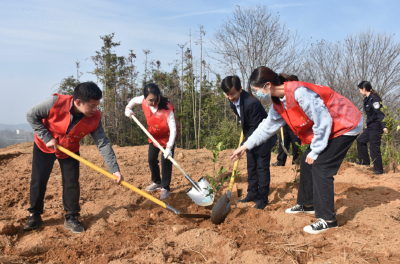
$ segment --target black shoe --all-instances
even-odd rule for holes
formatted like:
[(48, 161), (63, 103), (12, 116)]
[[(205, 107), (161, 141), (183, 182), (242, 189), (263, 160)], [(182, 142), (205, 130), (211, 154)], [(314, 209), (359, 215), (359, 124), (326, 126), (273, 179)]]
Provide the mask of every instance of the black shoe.
[(294, 207), (286, 209), (285, 212), (288, 213), (293, 214), (300, 213), (304, 213), (315, 214), (314, 206), (307, 207), (303, 205), (298, 205), (298, 204), (294, 206)]
[(262, 200), (257, 200), (256, 205), (255, 204), (254, 208), (263, 210), (267, 205), (269, 203), (266, 203)]
[(355, 162), (355, 164), (360, 165), (362, 165), (368, 167), (371, 165), (369, 164), (363, 164), (359, 161)]
[(77, 216), (72, 217), (71, 216), (67, 218), (66, 217), (64, 224), (64, 228), (71, 230), (73, 233), (78, 234), (83, 232), (86, 230), (85, 228), (80, 221), (79, 221)]
[(239, 203), (245, 203), (254, 201), (258, 201), (257, 200), (256, 198), (249, 198), (246, 196), (245, 198), (237, 201)]
[(30, 230), (34, 230), (38, 228), (39, 228), (39, 226), (43, 224), (43, 222), (40, 214), (35, 213), (31, 213), (29, 216), (29, 217), (24, 228), (24, 230), (28, 231)]
[(273, 166), (285, 166), (279, 163), (280, 162), (276, 162), (271, 164)]
[(376, 175), (382, 175), (384, 173), (382, 172), (373, 171), (373, 174)]
[(318, 219), (317, 221), (310, 225), (304, 227), (303, 230), (308, 233), (313, 234), (317, 234), (325, 232), (330, 228), (337, 228), (338, 226), (337, 220), (335, 220), (332, 222), (326, 222), (326, 221), (322, 219)]

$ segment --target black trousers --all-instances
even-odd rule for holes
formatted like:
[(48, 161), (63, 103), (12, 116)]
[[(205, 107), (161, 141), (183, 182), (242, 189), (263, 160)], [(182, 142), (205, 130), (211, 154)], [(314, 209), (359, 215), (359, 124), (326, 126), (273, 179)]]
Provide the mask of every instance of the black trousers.
[(334, 175), (336, 175), (347, 152), (353, 142), (357, 136), (339, 136), (328, 141), (328, 145), (319, 155), (312, 165), (305, 162), (307, 156), (311, 151), (310, 147), (305, 151), (301, 158), (300, 173), (300, 181), (298, 191), (297, 203), (300, 205), (308, 205), (313, 204), (315, 209), (315, 217), (330, 221), (331, 220), (336, 220), (336, 214), (334, 208)]
[[(165, 159), (163, 153), (161, 156), (162, 174), (162, 178), (161, 180), (160, 173), (159, 163), (158, 156), (160, 151), (161, 150), (152, 144), (154, 143), (150, 143), (149, 145), (148, 154), (148, 161), (151, 173), (151, 179), (154, 183), (161, 184), (164, 189), (170, 190), (170, 186), (172, 171), (172, 167), (173, 165), (171, 161), (167, 159)], [(171, 150), (171, 151), (173, 155), (174, 151), (175, 145)]]
[(380, 173), (383, 173), (383, 168), (381, 152), (381, 138), (383, 133), (383, 129), (379, 128), (366, 128), (363, 132), (357, 139), (357, 145), (358, 155), (359, 161), (363, 164), (370, 165), (370, 159), (368, 153), (368, 148), (367, 143), (370, 142), (370, 153), (372, 161), (374, 166), (373, 170)]
[[(55, 154), (46, 153), (40, 150), (38, 146), (34, 143), (33, 152), (32, 169), (30, 189), (30, 199), (31, 205), (28, 211), (31, 213), (43, 214), (44, 202), (44, 198), (49, 178), (56, 158)], [(64, 209), (66, 213), (65, 217), (72, 216), (79, 216), (80, 209), (79, 202), (80, 195), (79, 174), (79, 162), (71, 157), (64, 159), (58, 159), (60, 166), (62, 177), (63, 203)], [(75, 154), (79, 155), (79, 151)]]
[(271, 148), (275, 145), (277, 138), (275, 135), (274, 137), (270, 139), (259, 147), (265, 147), (270, 148), (266, 155), (262, 156), (257, 153), (258, 148), (246, 151), (247, 157), (248, 182), (247, 197), (252, 199), (263, 200), (267, 205), (268, 201), (268, 196), (270, 188), (270, 170)]
[[(288, 151), (291, 143), (292, 145), (292, 149), (293, 161), (296, 162), (298, 158), (298, 147), (295, 143), (301, 144), (301, 140), (298, 138), (287, 124), (286, 123), (283, 127), (284, 141), (284, 146)], [(280, 139), (278, 151), (279, 151), (277, 158), (278, 165), (284, 166), (286, 162), (287, 159), (287, 155), (284, 151), (281, 144), (282, 139)]]

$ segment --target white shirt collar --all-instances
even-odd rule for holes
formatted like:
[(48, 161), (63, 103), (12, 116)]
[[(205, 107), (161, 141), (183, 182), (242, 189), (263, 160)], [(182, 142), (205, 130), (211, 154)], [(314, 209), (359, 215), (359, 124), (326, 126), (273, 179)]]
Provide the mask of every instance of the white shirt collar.
[(233, 102), (233, 103), (236, 107), (240, 106), (240, 96), (237, 102)]

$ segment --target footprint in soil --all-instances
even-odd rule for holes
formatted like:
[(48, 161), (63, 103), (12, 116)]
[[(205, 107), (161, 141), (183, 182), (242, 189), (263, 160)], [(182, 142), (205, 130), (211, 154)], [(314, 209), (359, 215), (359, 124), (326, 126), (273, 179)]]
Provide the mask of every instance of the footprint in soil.
[(340, 198), (336, 200), (335, 204), (335, 208), (336, 212), (340, 211), (340, 208), (345, 207), (344, 211), (338, 214), (339, 221), (341, 222), (341, 225), (345, 225), (349, 221), (353, 220), (358, 213), (368, 208), (374, 208), (379, 206), (383, 204), (387, 204), (393, 201), (398, 200), (400, 196), (400, 192), (397, 191), (391, 188), (379, 186), (375, 187), (366, 187), (364, 188), (350, 187), (350, 185), (345, 190), (335, 196), (345, 196), (345, 198)]

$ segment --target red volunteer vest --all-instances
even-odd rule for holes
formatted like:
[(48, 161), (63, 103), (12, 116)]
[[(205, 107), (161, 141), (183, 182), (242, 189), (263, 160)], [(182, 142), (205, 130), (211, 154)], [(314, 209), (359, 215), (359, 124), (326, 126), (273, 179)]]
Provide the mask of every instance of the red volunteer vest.
[[(59, 96), (56, 102), (49, 112), (49, 118), (43, 119), (43, 123), (52, 135), (57, 140), (60, 145), (74, 153), (78, 151), (80, 147), (79, 142), (82, 139), (88, 134), (96, 130), (100, 121), (101, 114), (99, 110), (91, 117), (84, 116), (67, 135), (66, 133), (71, 120), (70, 112), (73, 96), (70, 96), (58, 94), (53, 94)], [(40, 139), (35, 132), (35, 142), (42, 151), (46, 153), (55, 153), (56, 157), (60, 159), (68, 158), (69, 156), (58, 150), (47, 148), (45, 143)]]
[[(159, 109), (153, 114), (150, 108), (145, 99), (143, 99), (142, 106), (143, 111), (147, 121), (148, 131), (161, 146), (165, 148), (168, 142), (170, 134), (169, 125), (168, 127), (167, 119), (171, 111), (175, 111), (173, 105), (168, 102), (168, 110)], [(177, 137), (178, 133), (177, 120), (175, 116), (175, 123), (176, 125)], [(148, 142), (152, 144), (152, 141), (149, 137)], [(176, 136), (175, 139), (176, 141)]]
[(284, 82), (284, 88), (286, 99), (287, 111), (284, 107), (282, 103), (278, 104), (274, 103), (273, 106), (276, 111), (281, 115), (290, 127), (301, 140), (303, 144), (310, 144), (314, 136), (312, 128), (314, 123), (308, 117), (300, 107), (294, 96), (294, 93), (296, 89), (302, 86), (312, 90), (320, 96), (328, 110), (333, 120), (331, 130), (330, 139), (340, 136), (353, 129), (359, 122), (361, 118), (361, 113), (357, 108), (350, 100), (326, 86), (312, 84), (310, 83), (293, 81), (293, 82)]

